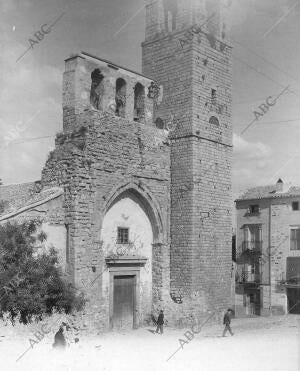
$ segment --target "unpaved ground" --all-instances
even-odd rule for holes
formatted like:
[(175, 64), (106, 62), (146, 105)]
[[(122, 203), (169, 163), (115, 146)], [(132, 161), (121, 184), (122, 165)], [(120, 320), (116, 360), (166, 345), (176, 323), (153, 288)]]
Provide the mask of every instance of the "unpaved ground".
[(63, 355), (52, 350), (53, 334), (49, 335), (31, 349), (16, 363), (16, 359), (29, 347), (29, 336), (27, 329), (4, 327), (1, 321), (0, 334), (0, 370), (54, 370), (91, 371), (96, 370), (119, 371), (124, 370), (129, 371), (142, 370), (161, 371), (165, 370), (242, 371), (300, 371), (300, 315), (289, 315), (285, 317), (243, 319), (234, 319), (231, 324), (236, 335), (224, 338), (220, 337), (223, 327), (217, 326), (203, 329), (190, 343), (186, 344), (168, 362), (167, 360), (176, 349), (180, 346), (179, 339), (184, 339), (184, 330), (166, 328), (163, 336), (152, 334), (153, 328), (145, 328), (123, 333), (108, 333), (103, 335), (89, 337), (81, 336), (78, 344), (70, 346)]

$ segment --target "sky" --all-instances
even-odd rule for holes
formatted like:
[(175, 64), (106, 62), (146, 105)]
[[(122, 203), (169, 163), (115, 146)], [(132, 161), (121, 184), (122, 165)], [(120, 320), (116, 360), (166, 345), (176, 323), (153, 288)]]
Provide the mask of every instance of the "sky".
[[(64, 69), (64, 60), (72, 53), (83, 50), (137, 71), (141, 71), (141, 43), (144, 39), (145, 15), (144, 0), (0, 0), (0, 174), (3, 184), (8, 184), (39, 180), (48, 154), (54, 147), (55, 134), (62, 130), (62, 77)], [(300, 128), (300, 75), (300, 0), (232, 0), (230, 34), (233, 46), (233, 129), (234, 133), (233, 190), (235, 198), (247, 188), (258, 185), (274, 184), (280, 176), (286, 183), (300, 186), (299, 148)], [(245, 130), (255, 118), (254, 111), (270, 97), (279, 97), (274, 105)], [(49, 25), (55, 23), (51, 30), (28, 50), (30, 38), (45, 24)]]

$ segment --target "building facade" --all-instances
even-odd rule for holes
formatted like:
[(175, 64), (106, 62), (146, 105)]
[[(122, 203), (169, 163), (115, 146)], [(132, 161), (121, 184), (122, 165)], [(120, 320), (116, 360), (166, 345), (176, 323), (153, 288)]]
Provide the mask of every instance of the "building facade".
[[(194, 317), (199, 321), (213, 311), (216, 317), (233, 304), (232, 281), (231, 242), (232, 198), (231, 192), (232, 124), (231, 116), (232, 50), (228, 40), (227, 7), (220, 1), (146, 0), (146, 35), (142, 47), (142, 74), (130, 70), (84, 52), (72, 55), (66, 60), (63, 81), (63, 132), (57, 135), (55, 151), (51, 152), (42, 173), (40, 193), (61, 189), (61, 209), (64, 219), (51, 222), (57, 226), (64, 226), (66, 235), (65, 272), (71, 282), (86, 293), (89, 299), (84, 315), (89, 325), (99, 328), (135, 328), (144, 323), (159, 309), (164, 308), (170, 324), (181, 325)], [(13, 213), (2, 216), (2, 221), (18, 217)]]
[(236, 277), (236, 312), (240, 315), (264, 315), (280, 313), (300, 313), (300, 205), (300, 188), (288, 186), (279, 178), (277, 185), (251, 188), (236, 201), (237, 222), (236, 251), (237, 272)]

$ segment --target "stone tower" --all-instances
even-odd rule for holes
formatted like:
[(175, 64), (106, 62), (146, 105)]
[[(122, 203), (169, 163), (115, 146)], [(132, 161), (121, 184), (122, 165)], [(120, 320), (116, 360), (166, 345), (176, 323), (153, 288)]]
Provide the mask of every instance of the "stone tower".
[(171, 236), (170, 259), (170, 269), (171, 295), (186, 298), (191, 297), (200, 290), (204, 295), (209, 308), (221, 309), (231, 303), (231, 256), (232, 194), (231, 185), (232, 151), (231, 89), (232, 79), (232, 49), (228, 39), (228, 30), (227, 15), (229, 11), (229, 2), (225, 3), (215, 0), (146, 0), (146, 29), (145, 40), (142, 45), (143, 57), (143, 72), (163, 87), (163, 98), (161, 103), (157, 106), (154, 119), (170, 120), (175, 117), (176, 129), (170, 134), (171, 144), (171, 205), (170, 230)]

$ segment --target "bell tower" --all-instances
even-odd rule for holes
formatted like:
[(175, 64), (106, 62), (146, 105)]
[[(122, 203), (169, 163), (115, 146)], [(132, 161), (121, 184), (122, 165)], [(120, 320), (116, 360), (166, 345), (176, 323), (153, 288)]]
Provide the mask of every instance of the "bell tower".
[(228, 36), (228, 17), (230, 10), (230, 1), (214, 0), (146, 0), (146, 25), (145, 40), (142, 45), (143, 73), (163, 86), (163, 98), (157, 109), (155, 117), (166, 121), (175, 118), (176, 128), (170, 133), (171, 153), (171, 204), (170, 233), (171, 237), (170, 256), (170, 269), (171, 295), (189, 297), (199, 290), (205, 291), (206, 300), (210, 308), (220, 308), (231, 304), (232, 187), (231, 182), (232, 154), (232, 119), (231, 115), (232, 93), (232, 49)]

